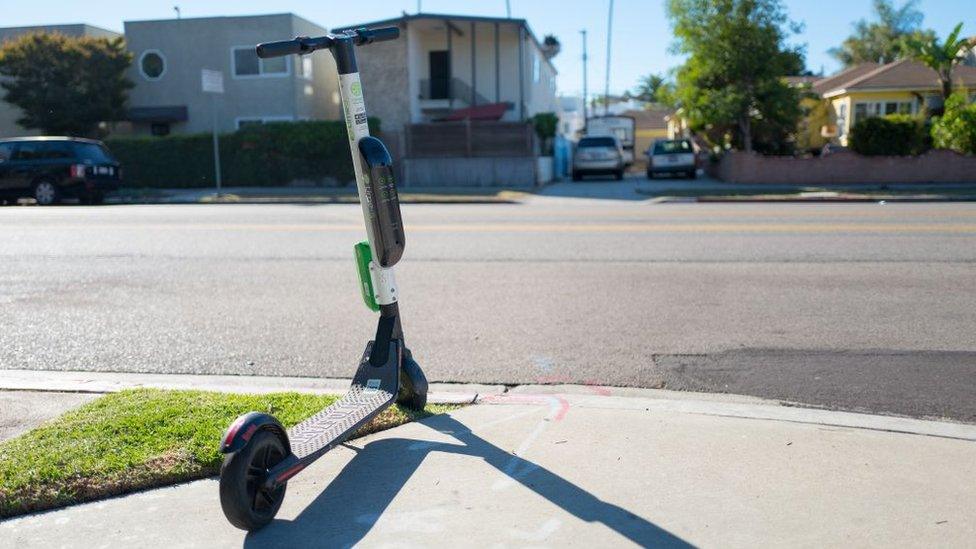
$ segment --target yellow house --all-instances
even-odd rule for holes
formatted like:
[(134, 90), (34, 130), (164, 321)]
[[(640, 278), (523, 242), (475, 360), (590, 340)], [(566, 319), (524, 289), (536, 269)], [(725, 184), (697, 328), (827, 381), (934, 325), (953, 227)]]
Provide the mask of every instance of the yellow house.
[(635, 159), (638, 163), (646, 161), (645, 152), (653, 143), (657, 139), (668, 137), (667, 123), (666, 118), (670, 111), (656, 106), (652, 106), (644, 110), (627, 110), (622, 115), (634, 118), (635, 122), (635, 143), (634, 147)]
[[(816, 81), (812, 86), (812, 90), (828, 102), (830, 109), (830, 124), (823, 129), (823, 136), (846, 147), (851, 128), (856, 122), (864, 118), (894, 114), (921, 114), (942, 104), (941, 86), (935, 71), (921, 63), (905, 59), (886, 64), (866, 63), (852, 67), (832, 76)], [(953, 81), (955, 89), (969, 93), (971, 97), (976, 97), (976, 67), (959, 65), (953, 70)]]

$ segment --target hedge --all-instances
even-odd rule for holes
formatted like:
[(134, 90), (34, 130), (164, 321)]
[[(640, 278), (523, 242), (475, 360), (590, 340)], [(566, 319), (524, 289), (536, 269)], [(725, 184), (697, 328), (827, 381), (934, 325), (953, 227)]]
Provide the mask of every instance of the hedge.
[(871, 156), (882, 155), (892, 155), (905, 156), (922, 154), (931, 148), (931, 141), (925, 122), (920, 118), (907, 115), (891, 115), (887, 116), (867, 118), (857, 122), (852, 129), (849, 140), (850, 148), (854, 151), (863, 155)]
[[(353, 182), (354, 178), (345, 123), (341, 121), (304, 121), (300, 122), (278, 122), (246, 127), (236, 132), (219, 135), (222, 181), (225, 186), (282, 186), (299, 180), (311, 184), (344, 186)], [(126, 187), (181, 188), (206, 187), (215, 185), (211, 134), (193, 135), (177, 135), (159, 138), (120, 138), (107, 140), (106, 144), (122, 165)], [(370, 130), (376, 133), (379, 129), (379, 120), (369, 119)]]

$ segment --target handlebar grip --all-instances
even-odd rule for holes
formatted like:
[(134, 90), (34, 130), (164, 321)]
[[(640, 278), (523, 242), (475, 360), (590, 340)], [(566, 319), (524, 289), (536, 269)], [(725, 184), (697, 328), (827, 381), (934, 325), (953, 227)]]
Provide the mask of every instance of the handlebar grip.
[(374, 29), (362, 29), (357, 32), (358, 38), (357, 45), (363, 45), (378, 42), (398, 39), (400, 34), (400, 28), (393, 26), (395, 27), (386, 27)]
[(292, 40), (263, 43), (256, 46), (256, 52), (259, 58), (270, 58), (302, 53), (305, 50), (301, 39), (297, 38)]

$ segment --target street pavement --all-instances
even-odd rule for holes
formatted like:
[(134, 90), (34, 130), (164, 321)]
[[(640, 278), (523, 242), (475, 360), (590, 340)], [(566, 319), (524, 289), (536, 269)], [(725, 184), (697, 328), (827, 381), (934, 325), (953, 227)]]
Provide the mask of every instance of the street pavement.
[(220, 510), (216, 478), (0, 521), (0, 547), (34, 547), (386, 547), (625, 547), (834, 547), (969, 547), (976, 534), (971, 510), (976, 506), (976, 426), (793, 408), (736, 397), (706, 399), (691, 394), (607, 396), (583, 388), (546, 394), (538, 387), (485, 397), (481, 403), (341, 445), (289, 481), (283, 507), (274, 522), (252, 535), (230, 527)]
[[(821, 407), (976, 422), (976, 222), (976, 203), (744, 204), (658, 204), (633, 191), (638, 181), (558, 184), (518, 204), (404, 205), (408, 247), (398, 271), (406, 340), (432, 381), (514, 385), (566, 383), (657, 388), (752, 395)], [(349, 378), (376, 319), (360, 303), (351, 245), (364, 237), (359, 205), (197, 205), (0, 208), (0, 368), (13, 369), (281, 375)]]

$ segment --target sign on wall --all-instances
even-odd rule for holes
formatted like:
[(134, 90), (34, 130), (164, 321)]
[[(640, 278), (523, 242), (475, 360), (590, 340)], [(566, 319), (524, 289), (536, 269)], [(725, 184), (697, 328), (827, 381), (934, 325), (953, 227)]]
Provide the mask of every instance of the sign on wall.
[(215, 93), (220, 94), (224, 93), (223, 74), (221, 71), (202, 69), (201, 71), (202, 87), (203, 92), (208, 93)]

